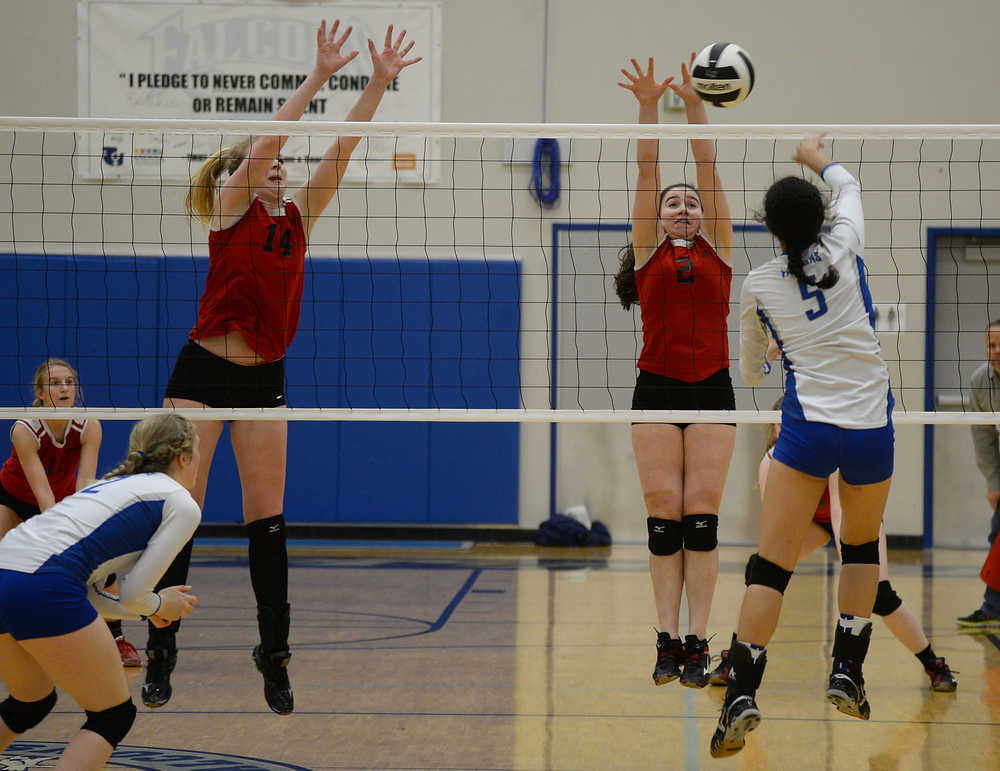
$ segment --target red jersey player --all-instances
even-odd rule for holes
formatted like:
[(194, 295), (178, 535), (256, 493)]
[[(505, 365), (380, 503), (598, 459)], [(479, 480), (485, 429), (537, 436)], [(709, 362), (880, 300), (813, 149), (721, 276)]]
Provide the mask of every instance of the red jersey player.
[[(12, 454), (0, 469), (0, 535), (93, 481), (95, 477), (101, 438), (101, 427), (99, 421), (84, 419), (54, 420), (22, 419), (15, 422), (11, 428)], [(35, 407), (72, 407), (76, 405), (79, 390), (77, 374), (70, 364), (60, 359), (48, 359), (37, 368), (33, 380)]]
[[(657, 139), (640, 139), (637, 144), (638, 175), (632, 213), (632, 242), (623, 252), (621, 268), (615, 278), (617, 292), (626, 310), (637, 301), (642, 315), (643, 344), (632, 408), (646, 410), (735, 410), (727, 341), (733, 231), (729, 206), (716, 165), (714, 141), (706, 139), (689, 140), (696, 167), (697, 187), (682, 182), (661, 189)], [(659, 626), (654, 681), (658, 686), (679, 678), (682, 685), (701, 689), (709, 680), (709, 655), (706, 630), (718, 571), (717, 527), (719, 507), (735, 440), (735, 425), (643, 423), (632, 425), (632, 443), (646, 506), (651, 579)], [(681, 65), (681, 84), (672, 77), (656, 81), (651, 56), (646, 71), (632, 58), (633, 70), (621, 69), (626, 81), (618, 84), (632, 92), (639, 104), (639, 123), (658, 123), (658, 102), (669, 87), (684, 101), (689, 124), (707, 124), (705, 105), (690, 83), (690, 63)], [(678, 631), (682, 592), (687, 595), (690, 633), (681, 641)]]
[[(0, 470), (0, 537), (9, 530), (92, 482), (95, 478), (102, 433), (100, 422), (92, 419), (44, 420), (38, 419), (20, 419), (11, 428), (12, 453)], [(78, 376), (73, 367), (64, 360), (52, 358), (40, 363), (33, 377), (34, 407), (75, 407), (80, 393)], [(142, 665), (135, 647), (124, 638), (121, 620), (107, 622), (117, 643), (122, 663), (130, 668)]]
[[(303, 288), (305, 254), (311, 230), (335, 194), (360, 136), (336, 137), (304, 185), (291, 196), (286, 195), (287, 172), (280, 151), (287, 137), (270, 135), (225, 148), (208, 159), (192, 179), (185, 205), (189, 214), (209, 226), (209, 273), (195, 324), (170, 376), (163, 405), (167, 407), (284, 407), (285, 354), (296, 333)], [(276, 412), (274, 421), (229, 420), (230, 436), (241, 478), (244, 521), (247, 525), (251, 581), (256, 600), (260, 643), (252, 650), (255, 663), (263, 677), (266, 702), (273, 711), (283, 715), (294, 711), (293, 695), (288, 676), (290, 608), (287, 599), (288, 571), (283, 504), (286, 464), (287, 425)], [(349, 27), (338, 37), (339, 21), (328, 32), (325, 20), (318, 28), (316, 64), (311, 73), (274, 115), (274, 120), (297, 120), (329, 77), (355, 58), (357, 51), (341, 53), (353, 30)], [(373, 74), (345, 121), (371, 121), (386, 89), (404, 68), (421, 60), (406, 57), (414, 45), (389, 25), (381, 51), (368, 39)], [(141, 697), (148, 707), (160, 707), (171, 698), (170, 674), (175, 665), (177, 622), (161, 629), (150, 626), (147, 648), (148, 664)], [(203, 506), (209, 471), (224, 421), (197, 421), (201, 457), (197, 482), (191, 494)], [(190, 542), (164, 574), (159, 586), (185, 585), (190, 555)]]

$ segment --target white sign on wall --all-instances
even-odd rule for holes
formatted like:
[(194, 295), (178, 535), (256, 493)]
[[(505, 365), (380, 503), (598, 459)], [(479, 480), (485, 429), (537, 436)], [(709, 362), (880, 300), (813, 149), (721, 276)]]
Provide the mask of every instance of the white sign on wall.
[[(372, 69), (367, 41), (370, 37), (380, 50), (389, 23), (415, 43), (407, 57), (422, 56), (424, 60), (402, 71), (384, 95), (374, 120), (390, 122), (435, 122), (440, 120), (440, 57), (441, 9), (439, 0), (427, 2), (284, 3), (241, 0), (78, 0), (79, 50), (79, 113), (83, 117), (268, 120), (303, 80), (315, 64), (317, 28), (324, 17), (331, 26), (335, 18), (354, 29), (343, 50), (359, 50), (359, 55), (330, 79), (313, 98), (301, 121), (342, 121), (365, 89)], [(89, 138), (88, 158), (81, 163), (81, 173), (104, 178), (188, 179), (204, 158), (234, 140), (229, 135), (107, 133)], [(367, 158), (367, 163), (351, 163), (346, 176), (370, 180), (426, 181), (423, 166), (437, 144), (420, 137), (370, 137), (359, 145), (353, 158)], [(328, 136), (291, 137), (283, 150), (291, 178), (306, 178), (309, 163), (318, 161), (333, 139)]]

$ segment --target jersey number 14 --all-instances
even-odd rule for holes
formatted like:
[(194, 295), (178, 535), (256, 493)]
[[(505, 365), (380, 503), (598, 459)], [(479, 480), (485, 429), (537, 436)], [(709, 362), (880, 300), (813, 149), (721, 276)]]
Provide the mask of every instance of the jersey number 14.
[[(278, 243), (282, 256), (287, 257), (291, 257), (291, 228), (285, 228), (279, 238)], [(273, 244), (278, 226), (275, 224), (268, 225), (268, 233), (266, 241), (264, 245), (264, 251), (269, 252), (273, 252)]]

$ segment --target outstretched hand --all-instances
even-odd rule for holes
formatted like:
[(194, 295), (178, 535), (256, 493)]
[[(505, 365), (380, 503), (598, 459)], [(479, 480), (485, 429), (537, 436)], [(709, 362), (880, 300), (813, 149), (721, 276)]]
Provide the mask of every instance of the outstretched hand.
[(667, 85), (688, 105), (696, 104), (702, 101), (701, 97), (691, 84), (691, 73), (696, 56), (696, 52), (691, 52), (689, 63), (681, 62), (681, 73), (682, 79), (680, 84), (673, 83), (671, 78)]
[(370, 38), (368, 44), (373, 66), (373, 78), (390, 82), (405, 68), (422, 60), (422, 56), (406, 60), (405, 57), (413, 47), (415, 41), (410, 41), (400, 50), (406, 35), (406, 30), (401, 31), (394, 42), (392, 38), (393, 27), (390, 23), (386, 32), (383, 49), (379, 52)]
[(818, 135), (804, 138), (798, 145), (793, 156), (793, 160), (800, 163), (808, 165), (810, 159), (824, 147), (823, 140), (827, 133), (823, 132)]
[(625, 83), (619, 81), (618, 85), (632, 92), (641, 105), (655, 105), (665, 92), (668, 86), (672, 87), (673, 76), (667, 78), (661, 82), (657, 82), (654, 76), (654, 62), (653, 57), (649, 57), (648, 64), (648, 69), (645, 73), (636, 59), (632, 57), (631, 62), (635, 70), (635, 74), (622, 67), (621, 72), (629, 82)]
[(338, 39), (336, 34), (340, 24), (339, 18), (334, 23), (328, 35), (326, 29), (326, 20), (322, 21), (317, 31), (317, 50), (316, 67), (324, 71), (328, 77), (338, 71), (358, 55), (357, 50), (342, 55), (341, 50), (351, 34), (353, 28), (349, 25)]

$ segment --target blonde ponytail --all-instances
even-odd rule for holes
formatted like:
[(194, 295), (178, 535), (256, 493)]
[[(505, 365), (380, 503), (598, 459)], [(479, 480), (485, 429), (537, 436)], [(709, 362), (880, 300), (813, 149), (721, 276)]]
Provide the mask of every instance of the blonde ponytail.
[(208, 225), (216, 208), (219, 180), (223, 173), (233, 174), (248, 155), (252, 140), (248, 138), (233, 145), (223, 148), (208, 158), (191, 179), (184, 203), (185, 210), (189, 216)]

